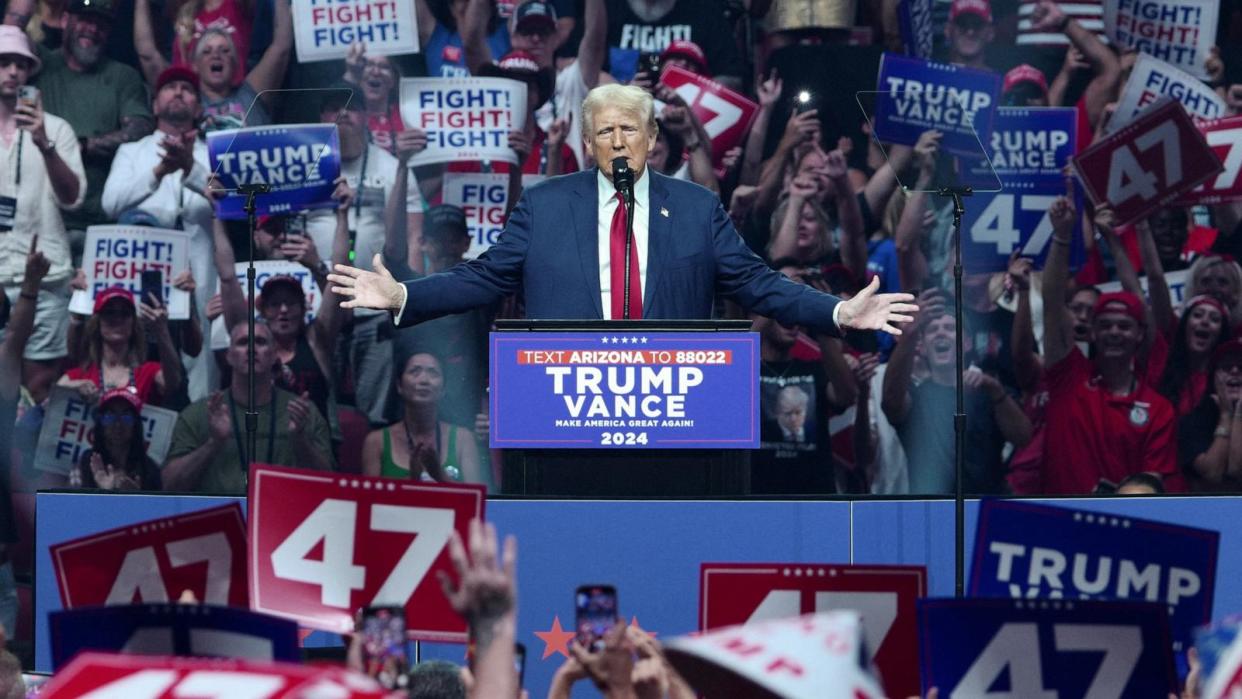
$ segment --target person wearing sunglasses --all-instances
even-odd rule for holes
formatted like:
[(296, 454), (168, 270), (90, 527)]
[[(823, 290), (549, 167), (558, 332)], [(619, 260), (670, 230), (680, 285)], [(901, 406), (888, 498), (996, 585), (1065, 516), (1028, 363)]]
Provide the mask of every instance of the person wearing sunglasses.
[(129, 490), (160, 491), (162, 486), (158, 465), (147, 455), (141, 416), (143, 403), (132, 386), (110, 389), (102, 394), (95, 412), (95, 423), (91, 438), (92, 448), (83, 452), (75, 469), (70, 471), (70, 486), (115, 491)]

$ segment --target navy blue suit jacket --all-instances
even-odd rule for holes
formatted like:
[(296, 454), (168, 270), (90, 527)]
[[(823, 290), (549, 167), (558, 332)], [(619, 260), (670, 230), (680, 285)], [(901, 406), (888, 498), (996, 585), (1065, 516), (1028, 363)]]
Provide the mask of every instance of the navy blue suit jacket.
[[(519, 289), (523, 290), (527, 317), (534, 319), (603, 319), (598, 256), (598, 196), (597, 171), (593, 169), (550, 179), (525, 190), (496, 243), (478, 258), (406, 283), (407, 302), (398, 322), (401, 327), (496, 302)], [(711, 319), (717, 292), (757, 313), (824, 332), (839, 334), (831, 316), (839, 299), (794, 282), (775, 271), (745, 245), (715, 194), (697, 185), (657, 174), (648, 169), (650, 202), (648, 263), (642, 306), (644, 319)]]

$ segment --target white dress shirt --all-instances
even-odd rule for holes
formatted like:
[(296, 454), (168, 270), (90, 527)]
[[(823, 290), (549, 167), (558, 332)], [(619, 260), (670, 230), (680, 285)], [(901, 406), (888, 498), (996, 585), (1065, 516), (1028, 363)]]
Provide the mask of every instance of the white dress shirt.
[[(605, 320), (612, 320), (611, 281), (611, 228), (614, 214), (620, 204), (616, 196), (617, 190), (600, 169), (597, 173), (598, 199), (597, 247), (600, 271), (600, 282), (603, 316)], [(648, 265), (649, 237), (648, 229), (650, 209), (648, 168), (644, 168), (634, 185), (634, 216), (633, 227), (635, 260), (638, 264), (640, 284), (640, 299), (645, 288)]]

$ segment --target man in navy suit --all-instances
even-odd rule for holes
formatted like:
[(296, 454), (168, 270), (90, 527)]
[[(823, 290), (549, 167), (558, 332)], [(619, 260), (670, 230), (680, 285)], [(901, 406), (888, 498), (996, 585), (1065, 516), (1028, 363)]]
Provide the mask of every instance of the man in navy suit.
[(392, 278), (377, 255), (373, 272), (340, 265), (330, 277), (346, 308), (372, 308), (393, 311), (397, 324), (405, 326), (495, 302), (521, 289), (528, 317), (539, 319), (619, 319), (625, 316), (625, 273), (626, 211), (613, 180), (614, 160), (624, 158), (633, 174), (634, 221), (629, 282), (628, 318), (667, 319), (710, 318), (715, 294), (723, 294), (746, 309), (783, 322), (837, 335), (845, 328), (881, 330), (897, 334), (915, 309), (910, 294), (876, 294), (878, 278), (848, 302), (789, 280), (752, 253), (736, 231), (717, 196), (702, 187), (655, 173), (644, 166), (658, 136), (652, 97), (643, 89), (631, 86), (605, 85), (590, 91), (582, 106), (583, 139), (599, 168), (547, 180), (525, 191), (496, 243), (479, 258), (404, 284)]

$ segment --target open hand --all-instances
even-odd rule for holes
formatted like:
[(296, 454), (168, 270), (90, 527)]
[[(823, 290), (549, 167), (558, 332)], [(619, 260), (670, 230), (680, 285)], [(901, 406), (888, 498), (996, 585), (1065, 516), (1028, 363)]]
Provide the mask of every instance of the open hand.
[(873, 277), (870, 283), (852, 298), (841, 302), (837, 317), (841, 329), (880, 330), (895, 335), (900, 335), (902, 331), (896, 326), (908, 323), (913, 319), (909, 314), (918, 311), (918, 306), (911, 303), (914, 299), (913, 295), (906, 293), (898, 293), (876, 294), (879, 287), (879, 277)]
[(381, 255), (377, 253), (373, 258), (374, 272), (341, 264), (335, 265), (335, 273), (327, 275), (333, 292), (343, 297), (341, 307), (346, 309), (363, 308), (396, 312), (400, 310), (405, 297), (402, 286), (392, 275), (383, 264)]
[(517, 544), (513, 536), (506, 536), (501, 554), (496, 530), (493, 524), (474, 519), (469, 523), (468, 548), (454, 529), (448, 543), (449, 556), (457, 578), (456, 585), (447, 573), (440, 570), (437, 574), (443, 591), (453, 609), (473, 626), (494, 622), (514, 611), (516, 603), (516, 564)]
[(1036, 5), (1031, 16), (1032, 27), (1031, 31), (1037, 33), (1060, 33), (1064, 31), (1068, 17), (1054, 0), (1040, 0)]
[(231, 410), (223, 391), (218, 391), (209, 397), (207, 406), (208, 414), (209, 430), (212, 438), (219, 441), (226, 441), (232, 437), (233, 431)]
[(309, 399), (307, 392), (303, 392), (301, 395), (289, 401), (287, 405), (288, 421), (288, 432), (293, 435), (302, 435), (307, 427), (311, 419), (310, 411), (318, 409)]

